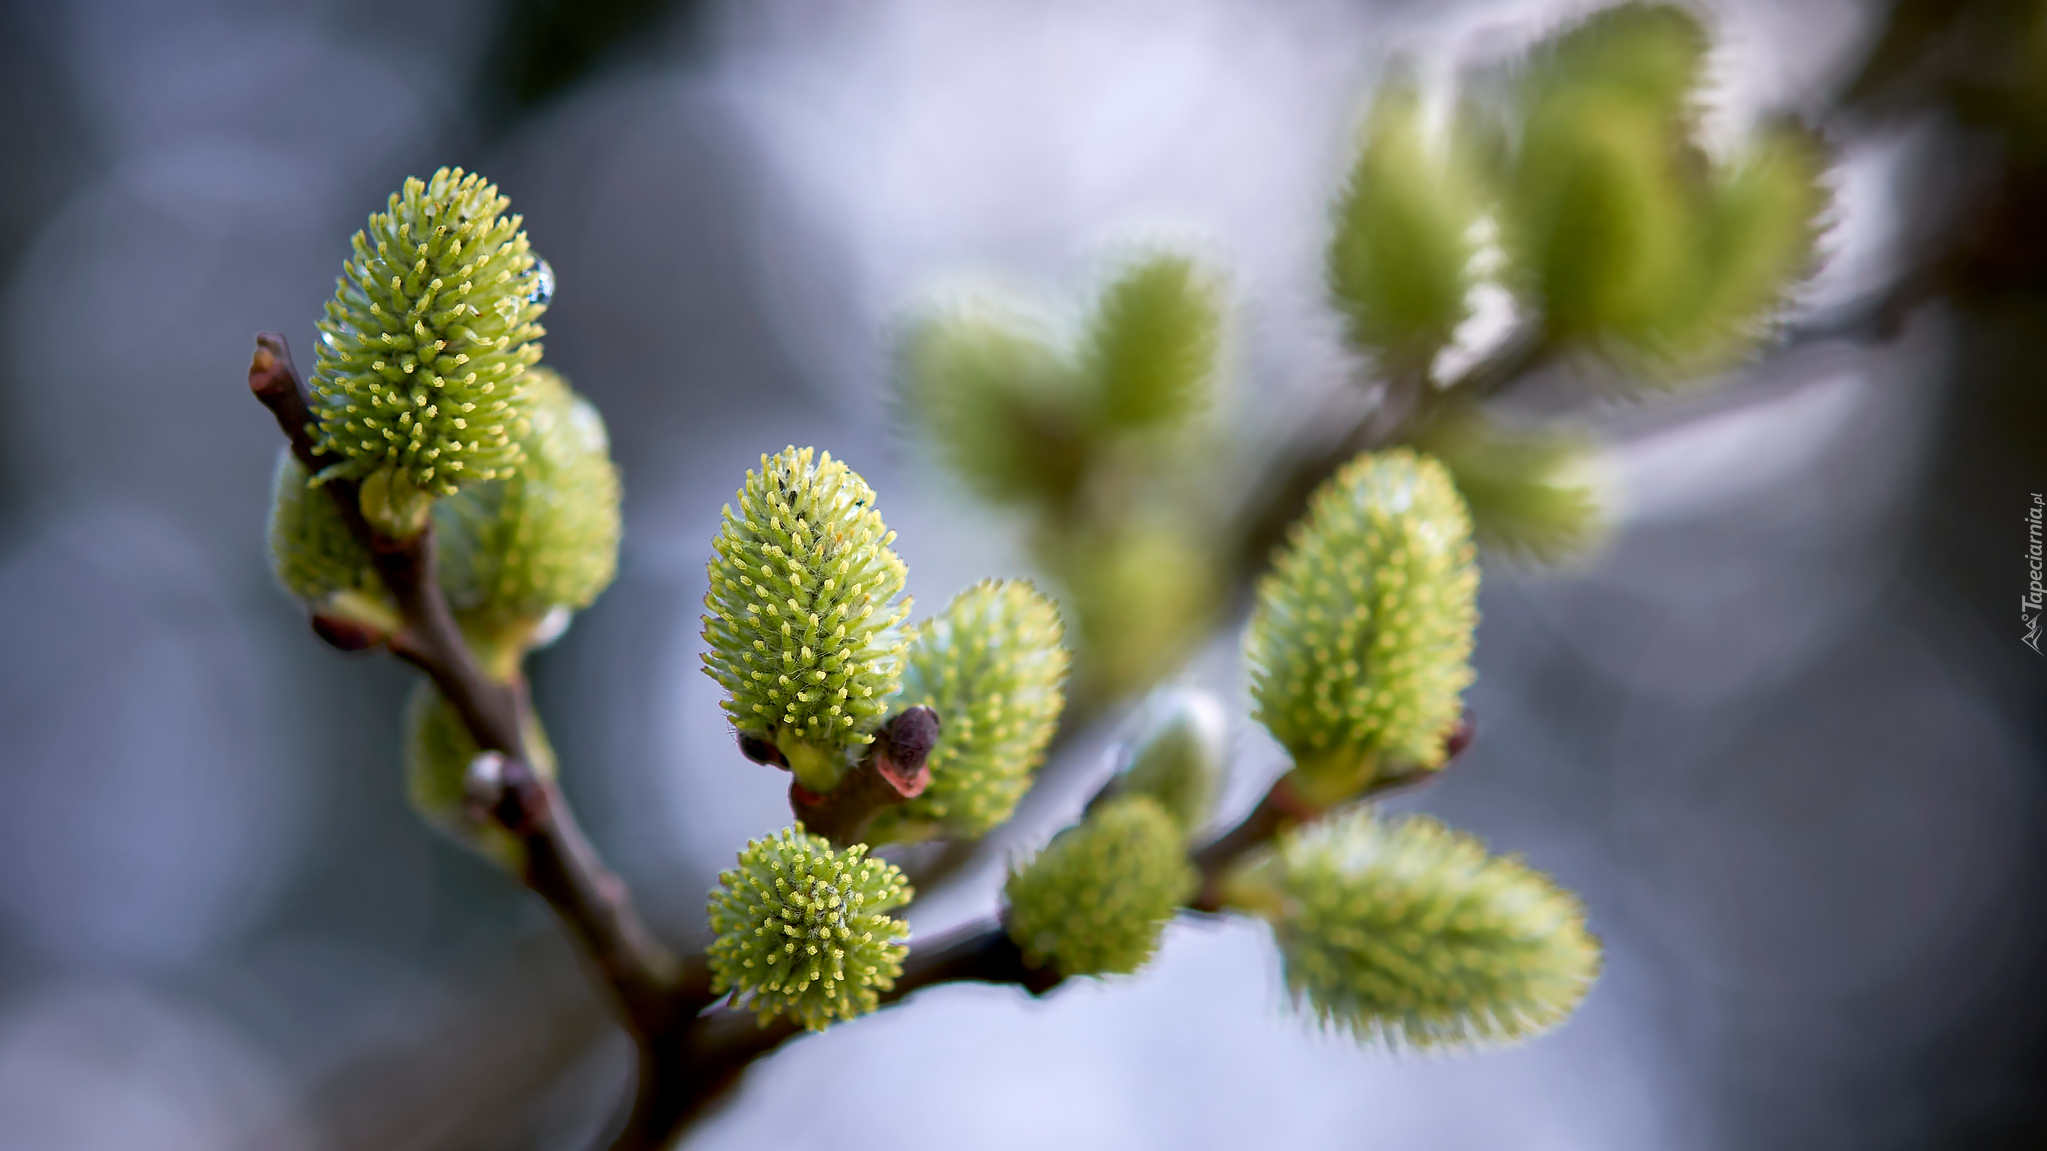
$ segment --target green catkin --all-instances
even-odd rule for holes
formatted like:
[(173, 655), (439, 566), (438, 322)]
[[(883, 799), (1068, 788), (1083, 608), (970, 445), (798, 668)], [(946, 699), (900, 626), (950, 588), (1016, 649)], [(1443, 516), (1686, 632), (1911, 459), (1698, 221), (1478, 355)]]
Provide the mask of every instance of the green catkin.
[(459, 616), (471, 630), (497, 634), (509, 629), (528, 631), (554, 611), (578, 611), (590, 605), (615, 576), (620, 535), (620, 483), (601, 415), (551, 370), (539, 366), (529, 370), (526, 384), (531, 394), (531, 428), (522, 445), (525, 462), (514, 476), (439, 501), (434, 513), (441, 550), (440, 580)]
[(1601, 506), (1603, 482), (1596, 445), (1587, 437), (1566, 431), (1509, 428), (1495, 421), (1474, 405), (1450, 404), (1419, 435), (1417, 445), (1442, 460), (1471, 511), (1476, 539), (1485, 547), (1537, 563), (1559, 563), (1587, 553), (1603, 540), (1608, 525)]
[(1012, 307), (978, 299), (924, 316), (906, 326), (897, 348), (897, 402), (905, 419), (923, 428), (951, 471), (983, 498), (998, 504), (1060, 505), (1073, 498), (1094, 447), (1089, 439), (1083, 378), (1052, 345), (1049, 336)]
[(800, 825), (751, 843), (738, 855), (738, 866), (721, 874), (709, 901), (710, 926), (716, 937), (708, 952), (714, 993), (732, 992), (755, 1011), (762, 1025), (785, 1013), (811, 1031), (875, 1010), (879, 992), (892, 988), (907, 953), (908, 925), (886, 914), (913, 896), (897, 867), (868, 856), (865, 844), (835, 852), (823, 838), (805, 833)]
[(1210, 693), (1192, 688), (1163, 689), (1147, 704), (1125, 768), (1116, 782), (1117, 794), (1145, 795), (1160, 803), (1185, 834), (1192, 834), (1209, 822), (1223, 778), (1228, 724), (1221, 704)]
[(375, 569), (368, 549), (356, 538), (329, 491), (311, 485), (310, 475), (288, 448), (281, 449), (273, 476), (268, 537), (273, 574), (282, 587), (317, 610), (334, 611), (393, 631), (397, 623), (397, 614)]
[(432, 496), (450, 495), (465, 486), (511, 475), (520, 459), (527, 418), (522, 375), (541, 355), (539, 318), (552, 291), (553, 273), (532, 254), (519, 217), (502, 215), (509, 201), (478, 175), (444, 167), (426, 181), (410, 178), (352, 239), (353, 250), (322, 320), (312, 389), (321, 449), (339, 460), (322, 474), (363, 480), (365, 513), (385, 531), (417, 530)]
[(1500, 227), (1506, 281), (1541, 314), (1548, 340), (1596, 349), (1619, 362), (1639, 384), (1664, 385), (1723, 368), (1752, 349), (1798, 279), (1810, 269), (1826, 204), (1824, 151), (1812, 135), (1779, 125), (1742, 146), (1731, 162), (1716, 162), (1700, 142), (1698, 104), (1710, 42), (1696, 14), (1677, 5), (1629, 3), (1599, 12), (1557, 35), (1534, 53), (1517, 92), (1521, 122), (1512, 134), (1518, 143), (1502, 187)]
[(1217, 363), (1223, 309), (1216, 281), (1185, 256), (1162, 254), (1132, 263), (1108, 286), (1097, 308), (1085, 348), (1086, 363), (1093, 377), (1100, 419), (1112, 427), (1138, 428), (1162, 426), (1182, 421), (1207, 407)]
[(1140, 969), (1154, 953), (1166, 925), (1195, 888), (1199, 879), (1186, 857), (1184, 832), (1164, 808), (1146, 795), (1111, 799), (1079, 825), (1063, 832), (1031, 861), (1011, 871), (1004, 890), (1010, 906), (1006, 921), (1009, 934), (1032, 964), (1049, 964), (1065, 976), (1128, 974)]
[(1224, 883), (1226, 902), (1269, 919), (1283, 954), (1288, 987), (1319, 1019), (1365, 1040), (1424, 1050), (1504, 1043), (1528, 1038), (1561, 1024), (1579, 1004), (1601, 971), (1600, 945), (1586, 928), (1578, 899), (1515, 858), (1489, 856), (1481, 842), (1422, 815), (1384, 823), (1366, 808), (1291, 833)]
[(1312, 497), (1306, 517), (1295, 525), (1273, 571), (1260, 581), (1245, 641), (1256, 717), (1296, 759), (1296, 787), (1314, 802), (1333, 803), (1367, 786), (1382, 765), (1432, 769), (1444, 762), (1444, 739), (1461, 715), (1461, 693), (1470, 683), (1478, 581), (1469, 515), (1442, 464), (1408, 449), (1363, 454), (1339, 471)]
[(876, 842), (941, 837), (977, 838), (1009, 818), (1042, 761), (1064, 706), (1064, 682), (1069, 660), (1057, 606), (1026, 581), (984, 581), (960, 593), (941, 614), (918, 627), (907, 653), (899, 706), (929, 706), (938, 713), (942, 726), (929, 758), (930, 782), (923, 794), (904, 805), (884, 809), (869, 832)]
[(1455, 144), (1431, 149), (1425, 136), (1420, 95), (1409, 81), (1387, 85), (1376, 99), (1363, 134), (1362, 148), (1335, 206), (1335, 227), (1327, 254), (1326, 274), (1331, 292), (1346, 321), (1346, 333), (1352, 346), (1373, 356), (1383, 370), (1398, 373), (1425, 369), (1468, 314), (1475, 225), (1481, 201), (1468, 165)]
[(711, 559), (704, 625), (706, 671), (729, 693), (723, 705), (736, 730), (774, 742), (804, 785), (822, 793), (837, 787), (850, 751), (870, 742), (900, 684), (905, 638), (900, 624), (911, 609), (909, 598), (897, 599), (906, 581), (906, 567), (889, 546), (895, 538), (873, 506), (876, 495), (861, 477), (827, 454), (792, 447), (762, 460), (725, 510)]

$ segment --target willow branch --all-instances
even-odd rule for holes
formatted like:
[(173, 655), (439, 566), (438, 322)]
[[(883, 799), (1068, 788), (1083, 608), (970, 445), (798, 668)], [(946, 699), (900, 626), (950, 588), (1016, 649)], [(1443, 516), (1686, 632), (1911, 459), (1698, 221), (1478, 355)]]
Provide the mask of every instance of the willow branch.
[[(323, 484), (352, 532), (366, 546), (403, 622), (398, 632), (382, 639), (389, 651), (423, 671), (446, 698), (481, 751), (499, 755), (486, 812), (525, 846), (522, 880), (553, 907), (608, 990), (620, 1017), (642, 1047), (643, 1084), (672, 1078), (663, 1058), (664, 1043), (709, 1001), (708, 980), (699, 963), (684, 966), (655, 941), (638, 914), (622, 881), (602, 863), (556, 784), (532, 771), (523, 732), (530, 705), (522, 679), (502, 683), (485, 674), (473, 657), (437, 581), (435, 538), (431, 526), (409, 540), (392, 539), (374, 530), (360, 514), (357, 483), (337, 477)], [(281, 335), (261, 334), (249, 373), (250, 390), (272, 413), (300, 463), (314, 475), (333, 462), (316, 447), (307, 390)], [(643, 1098), (617, 1147), (654, 1147), (671, 1131), (653, 1131), (642, 1120)], [(657, 1114), (648, 1117), (656, 1127), (666, 1119)]]

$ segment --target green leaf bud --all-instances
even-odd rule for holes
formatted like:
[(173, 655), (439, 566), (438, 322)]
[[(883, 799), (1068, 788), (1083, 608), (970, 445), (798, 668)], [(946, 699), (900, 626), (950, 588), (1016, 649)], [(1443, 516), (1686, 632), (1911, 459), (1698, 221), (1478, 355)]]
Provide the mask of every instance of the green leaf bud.
[(601, 415), (551, 370), (537, 366), (527, 372), (531, 426), (522, 444), (524, 463), (512, 477), (467, 489), (439, 502), (434, 512), (441, 547), (440, 583), (469, 631), (495, 636), (514, 631), (516, 648), (554, 611), (581, 611), (607, 587), (615, 574), (620, 533), (620, 485)]
[(704, 625), (706, 671), (728, 691), (723, 706), (737, 731), (774, 742), (804, 786), (819, 793), (833, 791), (847, 766), (847, 751), (870, 742), (900, 684), (905, 637), (900, 624), (911, 609), (909, 597), (899, 600), (907, 570), (890, 545), (895, 537), (874, 507), (875, 493), (860, 476), (827, 454), (789, 447), (749, 472), (713, 543)]
[(1595, 446), (1588, 438), (1568, 433), (1511, 430), (1498, 424), (1472, 405), (1446, 407), (1423, 431), (1416, 445), (1436, 456), (1450, 469), (1458, 489), (1470, 509), (1479, 543), (1534, 562), (1558, 563), (1592, 550), (1604, 537), (1608, 525), (1602, 513), (1602, 479)]
[(997, 503), (1040, 502), (1059, 506), (1074, 498), (1090, 455), (1081, 378), (1045, 337), (1008, 309), (977, 303), (911, 323), (898, 347), (898, 401), (907, 420), (927, 432), (950, 469), (986, 500)]
[(273, 574), (284, 588), (316, 610), (369, 624), (387, 633), (397, 631), (400, 621), (366, 547), (356, 538), (330, 493), (312, 485), (311, 477), (288, 447), (280, 451), (273, 478), (268, 535)]
[(1111, 427), (1139, 428), (1169, 424), (1184, 420), (1207, 406), (1217, 363), (1222, 322), (1220, 290), (1213, 278), (1184, 256), (1160, 254), (1130, 265), (1106, 290), (1099, 302), (1086, 345), (1086, 362), (1094, 380), (1101, 419)]
[(1425, 369), (1467, 315), (1480, 198), (1468, 164), (1456, 143), (1432, 150), (1425, 138), (1421, 101), (1411, 82), (1402, 79), (1380, 90), (1365, 128), (1362, 149), (1335, 207), (1335, 229), (1327, 255), (1327, 278), (1353, 346), (1376, 357), (1381, 367), (1393, 371)]
[(707, 952), (715, 993), (733, 992), (755, 1011), (763, 1025), (784, 1013), (813, 1032), (876, 1009), (878, 992), (892, 988), (907, 953), (908, 925), (886, 913), (908, 901), (913, 893), (896, 866), (868, 856), (864, 843), (836, 852), (823, 838), (805, 833), (800, 825), (752, 842), (738, 855), (738, 866), (721, 874), (709, 901), (710, 926), (716, 937)]
[(1561, 1023), (1575, 1009), (1599, 974), (1602, 954), (1576, 897), (1513, 857), (1490, 857), (1481, 842), (1422, 815), (1387, 823), (1363, 809), (1291, 833), (1223, 884), (1226, 903), (1269, 919), (1282, 952), (1288, 986), (1320, 1019), (1364, 1039), (1423, 1050), (1509, 1042), (1534, 1036)]
[(1260, 582), (1245, 641), (1256, 717), (1296, 759), (1295, 788), (1311, 802), (1331, 804), (1368, 786), (1384, 765), (1429, 769), (1445, 761), (1444, 741), (1462, 713), (1460, 694), (1470, 682), (1478, 580), (1468, 512), (1442, 464), (1404, 448), (1360, 456), (1323, 484), (1269, 574)]
[(1082, 823), (1061, 833), (1036, 857), (1010, 873), (1004, 890), (1009, 903), (1007, 930), (1032, 964), (1050, 964), (1065, 976), (1129, 974), (1144, 966), (1155, 951), (1164, 928), (1199, 883), (1186, 855), (1184, 834), (1171, 815), (1149, 796), (1129, 796), (1102, 805)]
[[(404, 718), (404, 757), (408, 798), (414, 810), (431, 826), (458, 843), (516, 872), (524, 863), (524, 850), (517, 838), (470, 807), (467, 783), (470, 766), (480, 750), (454, 709), (430, 680), (417, 681), (407, 703)], [(536, 776), (554, 779), (557, 759), (538, 720), (530, 711), (524, 719), (526, 749)]]
[(942, 722), (928, 761), (931, 779), (925, 791), (907, 803), (882, 810), (869, 830), (873, 841), (906, 841), (938, 836), (974, 839), (1009, 819), (1044, 756), (1064, 705), (1064, 682), (1069, 660), (1057, 606), (1026, 581), (984, 581), (960, 593), (941, 614), (918, 627), (907, 651), (899, 707), (933, 707)]
[(1184, 834), (1191, 834), (1209, 822), (1223, 778), (1227, 748), (1227, 721), (1221, 704), (1207, 691), (1177, 687), (1156, 693), (1143, 712), (1137, 737), (1131, 745), (1129, 760), (1115, 784), (1117, 795), (1143, 795), (1155, 800), (1174, 820)]
[(382, 531), (404, 537), (423, 527), (432, 497), (452, 494), (461, 487), (510, 475), (518, 462), (527, 418), (522, 376), (541, 355), (539, 318), (552, 291), (553, 272), (532, 255), (519, 217), (502, 215), (509, 201), (478, 175), (444, 167), (428, 181), (410, 178), (352, 239), (353, 250), (322, 320), (312, 389), (321, 449), (340, 461), (324, 473), (363, 480), (363, 511)]

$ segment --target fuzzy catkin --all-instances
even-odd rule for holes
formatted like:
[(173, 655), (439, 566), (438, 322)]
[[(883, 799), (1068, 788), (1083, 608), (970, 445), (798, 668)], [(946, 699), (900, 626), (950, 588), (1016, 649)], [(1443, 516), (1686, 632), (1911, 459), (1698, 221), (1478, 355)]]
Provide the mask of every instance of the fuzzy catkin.
[(1181, 422), (1209, 405), (1217, 364), (1222, 322), (1221, 295), (1214, 278), (1186, 256), (1162, 253), (1131, 263), (1107, 287), (1097, 307), (1083, 354), (1095, 388), (1098, 417), (1107, 425), (1125, 428), (1167, 426)]
[(876, 1009), (879, 992), (892, 988), (907, 953), (908, 925), (886, 913), (910, 900), (912, 892), (895, 865), (868, 857), (864, 843), (837, 852), (821, 837), (807, 834), (800, 825), (750, 843), (738, 856), (738, 866), (721, 874), (709, 902), (710, 925), (716, 937), (707, 953), (716, 993), (736, 992), (764, 1024), (784, 1013), (813, 1032)]
[(1069, 660), (1057, 606), (1026, 581), (984, 581), (959, 594), (940, 615), (919, 626), (907, 651), (900, 705), (933, 707), (942, 723), (929, 759), (930, 782), (922, 796), (883, 811), (870, 831), (876, 842), (937, 836), (976, 838), (1009, 818), (1042, 761), (1064, 706), (1064, 682)]
[(1395, 372), (1425, 369), (1436, 352), (1450, 341), (1469, 310), (1473, 235), (1482, 199), (1457, 143), (1432, 149), (1426, 138), (1420, 94), (1410, 82), (1394, 81), (1379, 92), (1363, 135), (1362, 146), (1335, 206), (1333, 232), (1326, 255), (1326, 278), (1334, 301), (1344, 316), (1350, 345), (1373, 355), (1383, 369)]
[(1409, 767), (1436, 768), (1445, 760), (1444, 738), (1461, 714), (1461, 692), (1470, 683), (1478, 581), (1469, 514), (1441, 463), (1403, 448), (1361, 456), (1340, 470), (1317, 492), (1271, 572), (1261, 581), (1245, 642), (1256, 717), (1296, 759), (1297, 779), (1318, 801), (1333, 802), (1368, 784), (1383, 760)]
[(1155, 951), (1165, 927), (1195, 888), (1199, 878), (1187, 859), (1184, 834), (1167, 810), (1147, 796), (1128, 796), (1104, 804), (1079, 825), (1062, 832), (1037, 856), (1011, 871), (1005, 887), (1008, 932), (1031, 963), (1049, 964), (1065, 976), (1129, 974), (1143, 966)]
[(287, 592), (315, 606), (338, 594), (355, 593), (379, 604), (388, 603), (388, 595), (373, 566), (370, 552), (354, 535), (329, 491), (311, 485), (311, 476), (288, 447), (280, 450), (273, 476), (268, 537), (273, 574)]
[(515, 476), (462, 492), (437, 504), (434, 515), (442, 549), (441, 582), (458, 614), (487, 627), (538, 620), (554, 609), (582, 610), (608, 586), (615, 575), (620, 534), (620, 484), (602, 417), (556, 373), (540, 365), (529, 370), (526, 384), (531, 394), (531, 428), (522, 445), (525, 460)]
[(318, 363), (311, 381), (321, 449), (340, 461), (324, 473), (365, 480), (394, 504), (408, 503), (413, 494), (450, 495), (460, 487), (510, 475), (519, 460), (527, 416), (521, 376), (541, 355), (539, 318), (552, 291), (553, 273), (532, 254), (519, 217), (502, 215), (510, 201), (477, 174), (443, 168), (426, 181), (410, 178), (352, 239), (352, 251), (319, 326)]
[(1560, 1024), (1575, 1009), (1599, 974), (1602, 957), (1577, 898), (1514, 858), (1490, 857), (1480, 842), (1422, 815), (1383, 823), (1367, 808), (1292, 833), (1224, 886), (1229, 903), (1269, 918), (1283, 952), (1288, 987), (1318, 1018), (1364, 1039), (1421, 1049), (1506, 1043), (1533, 1036)]
[(900, 683), (905, 638), (900, 625), (912, 603), (901, 595), (907, 570), (890, 545), (895, 537), (874, 507), (875, 493), (861, 477), (827, 453), (789, 447), (749, 472), (714, 541), (704, 619), (706, 671), (728, 691), (723, 706), (737, 731), (774, 742), (807, 786), (828, 791), (838, 782), (849, 749), (869, 743)]

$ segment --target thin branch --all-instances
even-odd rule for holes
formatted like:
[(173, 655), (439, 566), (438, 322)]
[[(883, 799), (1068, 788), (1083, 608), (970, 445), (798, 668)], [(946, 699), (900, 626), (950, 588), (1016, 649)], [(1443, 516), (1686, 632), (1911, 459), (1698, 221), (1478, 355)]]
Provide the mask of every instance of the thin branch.
[[(621, 880), (602, 863), (556, 785), (532, 772), (522, 731), (529, 704), (522, 681), (501, 684), (481, 671), (466, 643), (437, 581), (435, 542), (431, 526), (409, 540), (396, 540), (374, 531), (360, 513), (355, 482), (334, 477), (323, 483), (351, 530), (366, 547), (399, 612), (403, 627), (385, 642), (389, 650), (430, 676), (481, 750), (503, 756), (488, 813), (525, 845), (522, 880), (555, 909), (612, 995), (620, 1017), (642, 1046), (642, 1085), (673, 1079), (664, 1065), (673, 1046), (671, 1037), (709, 1001), (707, 976), (680, 963), (655, 941), (638, 915)], [(249, 373), (250, 390), (272, 412), (299, 462), (316, 475), (333, 462), (317, 449), (307, 390), (281, 335), (261, 334)], [(661, 1146), (675, 1129), (662, 1126), (671, 1108), (645, 1098), (645, 1089), (616, 1147), (622, 1150)]]

